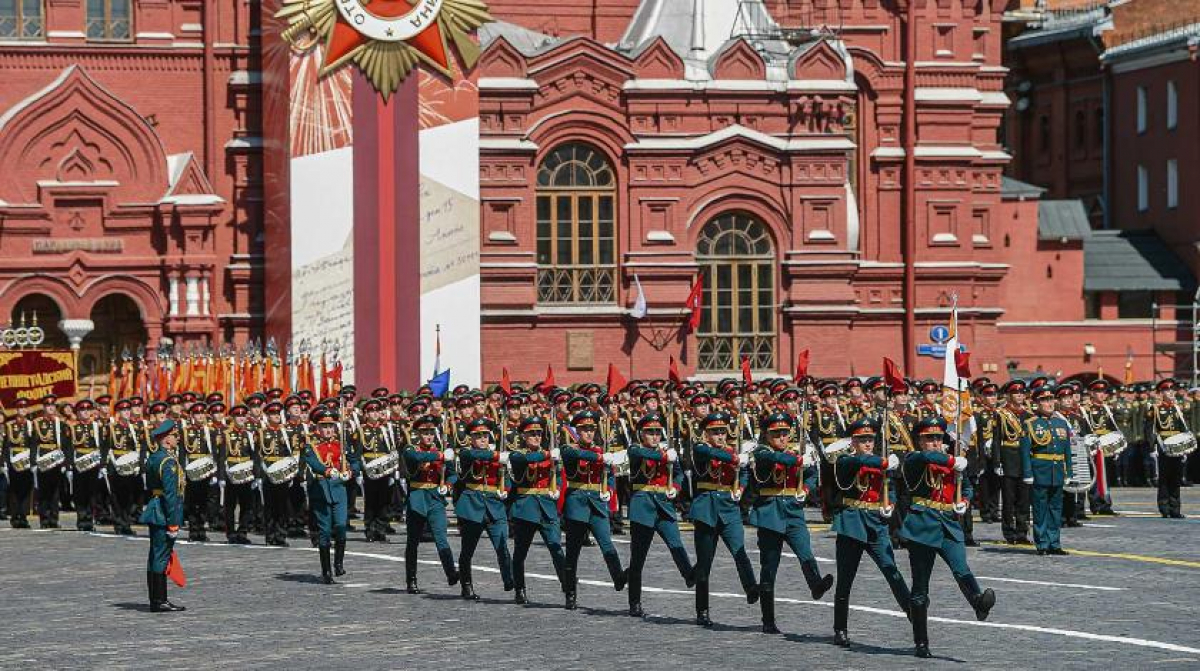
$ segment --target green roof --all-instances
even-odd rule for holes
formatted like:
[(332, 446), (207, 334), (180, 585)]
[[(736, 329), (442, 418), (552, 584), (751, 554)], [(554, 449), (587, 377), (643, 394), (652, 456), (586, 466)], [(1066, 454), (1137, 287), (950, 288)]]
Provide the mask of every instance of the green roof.
[(1092, 231), (1084, 205), (1079, 199), (1072, 200), (1043, 200), (1038, 202), (1038, 231), (1040, 240), (1083, 240), (1089, 237)]
[(1196, 285), (1195, 278), (1180, 258), (1152, 231), (1096, 230), (1084, 240), (1084, 291), (1164, 291), (1193, 290)]

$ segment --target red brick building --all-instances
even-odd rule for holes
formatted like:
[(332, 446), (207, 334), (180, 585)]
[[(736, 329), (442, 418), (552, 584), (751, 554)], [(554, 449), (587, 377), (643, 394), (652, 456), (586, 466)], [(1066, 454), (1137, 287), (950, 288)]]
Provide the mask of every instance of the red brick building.
[(105, 367), (111, 350), (157, 345), (164, 336), (186, 346), (245, 339), (261, 332), (261, 180), (257, 17), (249, 4), (224, 1), (152, 2), (67, 0), (0, 4), (0, 206), (0, 315), (38, 317), (53, 344), (67, 345), (68, 333), (81, 338), (83, 373)]

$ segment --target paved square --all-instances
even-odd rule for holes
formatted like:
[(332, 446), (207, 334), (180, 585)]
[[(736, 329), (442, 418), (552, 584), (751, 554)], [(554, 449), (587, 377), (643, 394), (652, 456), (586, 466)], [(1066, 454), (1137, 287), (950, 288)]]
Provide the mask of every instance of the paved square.
[[(431, 545), (422, 545), (420, 576), (426, 595), (410, 596), (403, 591), (403, 533), (386, 545), (361, 542), (362, 533), (352, 534), (345, 566), (349, 572), (336, 587), (320, 585), (317, 554), (302, 540), (283, 550), (256, 545), (182, 544), (178, 550), (191, 581), (187, 589), (170, 589), (174, 600), (190, 608), (182, 614), (147, 613), (144, 575), (147, 541), (71, 531), (21, 531), (0, 525), (0, 668), (109, 668), (158, 666), (174, 668), (448, 668), (527, 669), (820, 668), (1197, 668), (1200, 656), (1200, 519), (1168, 522), (1155, 515), (1153, 489), (1115, 490), (1116, 509), (1129, 513), (1115, 518), (1093, 517), (1083, 528), (1064, 530), (1064, 546), (1075, 554), (1064, 558), (1039, 558), (1030, 551), (992, 544), (1000, 535), (999, 525), (976, 525), (983, 547), (969, 551), (969, 562), (983, 585), (997, 590), (999, 600), (988, 622), (978, 623), (943, 565), (935, 569), (931, 611), (932, 665), (920, 663), (911, 654), (911, 630), (869, 560), (860, 570), (852, 599), (850, 652), (832, 646), (832, 593), (821, 602), (810, 601), (797, 563), (786, 558), (777, 584), (780, 637), (760, 634), (758, 607), (745, 604), (730, 557), (721, 548), (713, 570), (713, 631), (692, 625), (693, 599), (657, 540), (648, 562), (643, 599), (648, 616), (640, 621), (626, 616), (626, 595), (611, 589), (597, 548), (585, 548), (581, 563), (580, 610), (565, 612), (545, 548), (535, 545), (530, 554), (529, 606), (516, 606), (502, 589), (486, 539), (476, 554), (476, 587), (484, 601), (467, 604), (444, 582)], [(814, 546), (825, 570), (833, 571), (833, 537), (823, 525), (812, 525)], [(1200, 488), (1184, 489), (1184, 511), (1200, 515)], [(623, 560), (628, 557), (627, 537), (617, 537)], [(748, 530), (748, 546), (757, 562), (753, 528)], [(908, 556), (901, 550), (898, 559), (907, 578)]]

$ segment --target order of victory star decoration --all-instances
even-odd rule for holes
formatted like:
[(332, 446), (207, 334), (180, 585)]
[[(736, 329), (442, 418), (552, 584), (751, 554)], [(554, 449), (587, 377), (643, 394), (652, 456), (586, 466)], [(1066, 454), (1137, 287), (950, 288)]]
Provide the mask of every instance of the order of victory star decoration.
[(354, 63), (385, 98), (393, 93), (418, 63), (423, 62), (447, 76), (452, 76), (449, 43), (453, 43), (466, 70), (473, 67), (481, 51), (470, 34), (492, 19), (483, 0), (285, 0), (275, 17), (287, 20), (289, 24), (282, 34), (283, 39), (298, 49), (324, 39), (326, 45), (320, 75), (324, 76), (350, 62)]

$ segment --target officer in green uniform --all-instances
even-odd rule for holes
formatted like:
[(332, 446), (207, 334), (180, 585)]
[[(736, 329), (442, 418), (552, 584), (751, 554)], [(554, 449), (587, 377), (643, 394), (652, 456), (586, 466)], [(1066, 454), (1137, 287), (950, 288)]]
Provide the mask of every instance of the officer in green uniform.
[(481, 535), (486, 531), (495, 551), (505, 591), (513, 591), (512, 559), (508, 549), (508, 521), (505, 501), (508, 497), (507, 476), (510, 454), (502, 443), (500, 451), (492, 448), (491, 440), (497, 427), (487, 418), (474, 418), (467, 427), (471, 447), (459, 451), (461, 493), (455, 503), (455, 511), (460, 524), (461, 542), (459, 557), (459, 568), (461, 595), (464, 599), (475, 600), (480, 598), (474, 593), (471, 568), (473, 556)]
[[(353, 452), (345, 451), (339, 437), (340, 423), (337, 412), (326, 409), (315, 411), (314, 420), (317, 427), (317, 436), (306, 445), (303, 452), (303, 461), (308, 467), (307, 483), (310, 505), (318, 530), (318, 543), (322, 572), (322, 579), (325, 584), (332, 584), (334, 571), (339, 576), (344, 575), (343, 561), (346, 542), (347, 520), (347, 505), (346, 482), (355, 474), (361, 472), (361, 465)], [(330, 565), (330, 553), (331, 539), (335, 545), (336, 551), (332, 573)]]
[(566, 527), (566, 558), (564, 572), (565, 605), (568, 610), (576, 609), (577, 598), (577, 569), (580, 552), (589, 529), (599, 547), (617, 592), (624, 588), (627, 577), (611, 538), (610, 517), (610, 502), (615, 494), (610, 468), (614, 463), (618, 465), (627, 458), (627, 451), (608, 452), (603, 444), (598, 444), (596, 440), (600, 417), (594, 410), (583, 410), (574, 416), (571, 423), (578, 441), (562, 449), (562, 456), (567, 482), (567, 491), (563, 509)]
[(151, 443), (145, 465), (147, 487), (152, 497), (143, 510), (138, 522), (148, 525), (150, 541), (147, 575), (150, 607), (153, 612), (167, 612), (182, 611), (186, 609), (170, 602), (167, 595), (166, 571), (183, 517), (180, 468), (176, 458), (180, 433), (179, 425), (174, 420), (167, 420), (158, 425), (151, 433)]
[(662, 442), (666, 429), (664, 416), (651, 412), (637, 422), (638, 443), (628, 448), (632, 494), (629, 505), (629, 516), (631, 535), (631, 553), (627, 571), (629, 616), (641, 617), (644, 613), (641, 603), (641, 575), (648, 552), (655, 533), (666, 543), (678, 570), (689, 588), (695, 584), (695, 571), (681, 540), (678, 525), (678, 514), (673, 503), (677, 496), (683, 479), (677, 451)]
[(456, 480), (456, 475), (450, 471), (456, 454), (449, 448), (441, 449), (437, 444), (438, 419), (425, 415), (415, 419), (412, 427), (417, 439), (416, 444), (409, 446), (403, 453), (408, 479), (408, 496), (406, 502), (406, 538), (405, 555), (406, 589), (409, 594), (420, 594), (417, 579), (418, 547), (426, 528), (430, 531), (449, 586), (457, 585), (459, 576), (447, 535), (446, 497)]
[(710, 413), (703, 421), (701, 426), (706, 441), (695, 444), (693, 450), (697, 480), (697, 488), (690, 511), (695, 530), (696, 564), (695, 568), (696, 622), (702, 626), (712, 626), (712, 621), (709, 615), (709, 574), (715, 554), (718, 537), (722, 540), (733, 557), (748, 604), (758, 602), (759, 590), (752, 565), (744, 546), (744, 532), (739, 504), (748, 478), (743, 469), (749, 462), (749, 450), (727, 444), (731, 422), (731, 416), (723, 412)]
[(527, 604), (524, 564), (535, 533), (539, 533), (550, 554), (555, 570), (562, 587), (565, 556), (561, 542), (561, 533), (557, 505), (560, 483), (560, 450), (542, 445), (551, 431), (541, 416), (532, 416), (522, 421), (520, 428), (523, 445), (510, 453), (511, 475), (515, 488), (509, 511), (513, 529), (514, 542), (513, 557), (513, 575), (515, 587), (515, 603)]
[[(963, 531), (958, 516), (968, 510), (965, 501), (971, 497), (968, 481), (960, 479), (968, 464), (966, 458), (946, 454), (944, 421), (939, 416), (931, 415), (920, 421), (917, 428), (919, 450), (908, 455), (904, 461), (903, 473), (912, 498), (912, 506), (901, 530), (901, 537), (908, 542), (912, 580), (910, 613), (917, 657), (931, 657), (927, 625), (929, 598), (929, 582), (936, 558), (940, 555), (950, 569), (963, 594), (974, 609), (978, 620), (985, 620), (995, 602), (995, 593), (990, 589), (983, 591), (967, 565)], [(961, 480), (963, 484), (961, 495), (958, 484)]]
[(1022, 469), (1025, 474), (1025, 484), (1031, 488), (1031, 495), (1035, 546), (1039, 555), (1067, 555), (1061, 547), (1060, 534), (1063, 510), (1063, 485), (1069, 482), (1072, 476), (1070, 442), (1072, 430), (1067, 421), (1055, 411), (1055, 391), (1047, 387), (1041, 387), (1032, 393), (1036, 412), (1026, 419), (1024, 433), (1021, 440)]
[(876, 426), (869, 418), (862, 418), (850, 427), (853, 451), (839, 456), (835, 469), (838, 492), (832, 529), (837, 535), (835, 548), (837, 569), (834, 618), (835, 645), (849, 648), (848, 625), (850, 595), (863, 552), (868, 553), (888, 583), (900, 608), (906, 612), (910, 609), (911, 594), (896, 564), (889, 532), (889, 520), (895, 513), (895, 493), (889, 490), (885, 499), (884, 482), (886, 471), (898, 470), (900, 459), (894, 454), (888, 454), (886, 466), (882, 457), (874, 455)]
[(796, 556), (814, 600), (819, 600), (833, 584), (833, 575), (821, 576), (812, 548), (804, 511), (807, 490), (803, 482), (804, 457), (801, 445), (793, 447), (788, 444), (795, 428), (795, 419), (786, 412), (775, 412), (764, 418), (760, 428), (767, 441), (754, 449), (752, 469), (755, 499), (749, 515), (749, 522), (757, 528), (761, 565), (759, 589), (764, 633), (780, 633), (775, 621), (774, 587), (783, 547), (785, 542)]

